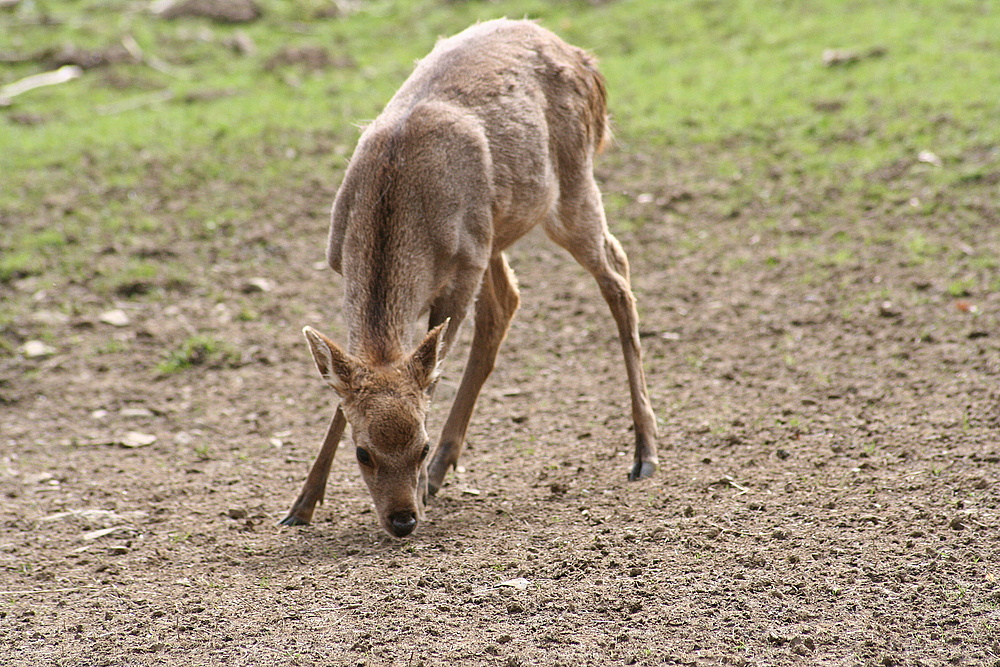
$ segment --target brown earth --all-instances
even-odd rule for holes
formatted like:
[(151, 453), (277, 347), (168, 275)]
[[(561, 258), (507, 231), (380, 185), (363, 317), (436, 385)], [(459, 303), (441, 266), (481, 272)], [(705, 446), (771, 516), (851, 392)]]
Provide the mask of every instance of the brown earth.
[[(652, 480), (627, 483), (631, 446), (628, 399), (613, 325), (592, 281), (564, 253), (534, 234), (509, 253), (524, 301), (478, 409), (463, 460), (414, 537), (392, 540), (378, 529), (348, 443), (335, 461), (326, 502), (311, 527), (276, 527), (298, 490), (334, 404), (311, 364), (300, 328), (309, 323), (342, 340), (338, 277), (321, 268), (327, 211), (337, 177), (320, 178), (297, 191), (250, 192), (245, 184), (207, 182), (191, 193), (162, 192), (153, 178), (138, 198), (160, 227), (155, 237), (111, 244), (94, 262), (112, 267), (123, 256), (186, 263), (185, 275), (117, 286), (115, 299), (98, 292), (90, 280), (74, 280), (55, 290), (31, 276), (0, 286), (21, 315), (2, 332), (10, 350), (42, 337), (53, 350), (34, 359), (19, 353), (0, 356), (0, 651), (4, 665), (605, 665), (609, 664), (768, 665), (1000, 665), (1000, 299), (988, 257), (1000, 257), (997, 203), (988, 179), (936, 195), (933, 209), (904, 200), (872, 202), (776, 173), (770, 191), (748, 195), (739, 182), (701, 174), (693, 160), (670, 165), (625, 145), (610, 152), (601, 169), (615, 228), (630, 255), (641, 314), (649, 384), (660, 421), (661, 468)], [(240, 203), (244, 223), (200, 238), (182, 229), (185, 206), (212, 197)], [(166, 373), (156, 365), (197, 334), (222, 343), (190, 355), (191, 368)], [(438, 425), (461, 371), (469, 330), (446, 367), (433, 418)], [(70, 190), (19, 223), (72, 214), (78, 194)], [(899, 190), (921, 187), (919, 163), (878, 174)], [(844, 214), (819, 221), (809, 211), (840, 197)], [(151, 445), (123, 447), (128, 431), (156, 437)], [(123, 309), (129, 323), (106, 324), (102, 312)], [(102, 189), (99, 163), (87, 187)]]

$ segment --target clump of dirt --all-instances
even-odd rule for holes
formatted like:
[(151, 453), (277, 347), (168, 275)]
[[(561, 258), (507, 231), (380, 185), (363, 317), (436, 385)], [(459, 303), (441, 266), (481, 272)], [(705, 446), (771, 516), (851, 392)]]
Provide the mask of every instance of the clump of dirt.
[(175, 19), (183, 17), (196, 17), (205, 18), (222, 23), (245, 23), (257, 20), (262, 14), (260, 6), (253, 0), (161, 0), (153, 3), (152, 11), (163, 19)]
[(303, 46), (299, 47), (287, 46), (280, 49), (267, 59), (263, 66), (265, 70), (271, 71), (292, 66), (297, 66), (307, 70), (320, 71), (332, 68), (346, 68), (355, 67), (356, 63), (352, 59), (345, 57), (334, 57), (325, 47), (317, 46)]

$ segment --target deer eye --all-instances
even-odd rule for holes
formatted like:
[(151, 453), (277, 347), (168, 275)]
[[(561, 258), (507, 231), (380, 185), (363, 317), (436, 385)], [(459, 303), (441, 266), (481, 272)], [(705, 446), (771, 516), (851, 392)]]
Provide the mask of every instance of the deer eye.
[(371, 466), (372, 462), (371, 458), (369, 454), (366, 449), (360, 448), (356, 448), (356, 454), (357, 458), (360, 463), (367, 466)]
[(429, 443), (425, 445), (420, 456), (420, 460), (423, 461), (426, 457), (430, 451), (430, 447)]

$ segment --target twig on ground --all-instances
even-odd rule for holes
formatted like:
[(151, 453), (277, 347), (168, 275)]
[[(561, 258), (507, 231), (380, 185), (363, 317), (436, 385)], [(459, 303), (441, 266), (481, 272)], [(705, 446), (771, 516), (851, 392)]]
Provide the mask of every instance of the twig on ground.
[(133, 98), (116, 103), (102, 106), (97, 109), (98, 113), (102, 115), (112, 115), (152, 105), (166, 102), (170, 100), (174, 97), (173, 91), (167, 90), (162, 90), (154, 93)]
[(76, 592), (82, 590), (81, 588), (77, 587), (71, 588), (41, 589), (15, 590), (8, 590), (0, 591), (0, 596), (9, 595), (29, 595), (51, 593), (55, 593)]
[(13, 97), (37, 88), (64, 83), (80, 77), (83, 71), (78, 65), (66, 65), (56, 70), (32, 75), (19, 80), (0, 88), (0, 106), (9, 106)]
[(155, 70), (176, 78), (182, 78), (182, 73), (161, 59), (145, 52), (139, 45), (132, 35), (125, 35), (122, 40), (123, 46), (136, 61), (145, 64)]

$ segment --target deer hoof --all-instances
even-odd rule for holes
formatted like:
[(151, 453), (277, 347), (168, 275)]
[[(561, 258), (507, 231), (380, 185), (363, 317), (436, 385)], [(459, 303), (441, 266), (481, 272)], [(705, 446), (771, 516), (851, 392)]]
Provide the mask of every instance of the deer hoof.
[(654, 473), (657, 467), (655, 462), (645, 461), (636, 461), (629, 474), (629, 481), (637, 481), (651, 477)]
[(292, 526), (305, 525), (309, 525), (309, 521), (303, 520), (293, 514), (290, 514), (278, 522), (279, 525)]

